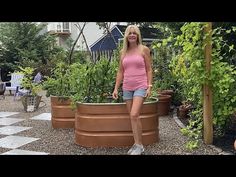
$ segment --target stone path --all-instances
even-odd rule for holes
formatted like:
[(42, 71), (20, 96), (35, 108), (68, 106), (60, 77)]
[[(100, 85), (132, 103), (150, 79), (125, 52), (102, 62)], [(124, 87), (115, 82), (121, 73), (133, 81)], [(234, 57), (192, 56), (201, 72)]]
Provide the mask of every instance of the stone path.
[[(3, 155), (125, 155), (130, 147), (114, 148), (87, 148), (75, 144), (74, 139), (74, 129), (53, 129), (51, 125), (51, 113), (39, 112), (34, 112), (33, 114), (18, 112), (4, 112), (0, 112), (0, 154)], [(187, 138), (180, 133), (180, 129), (181, 125), (178, 125), (177, 117), (166, 116), (159, 119), (160, 141), (151, 145), (146, 146), (145, 149), (144, 155), (214, 155), (223, 154), (221, 151), (207, 145), (201, 144), (199, 148), (193, 151), (190, 151), (185, 148), (185, 143), (187, 142)]]
[[(39, 138), (23, 136), (17, 136), (16, 134), (26, 130), (32, 129), (34, 127), (17, 126), (11, 125), (22, 121), (25, 121), (25, 119), (19, 118), (13, 118), (10, 116), (16, 115), (20, 112), (0, 112), (0, 135), (2, 135), (5, 137), (0, 138), (0, 147), (5, 148), (10, 150), (3, 153), (1, 154), (4, 155), (45, 155), (50, 153), (44, 152), (31, 151), (25, 150), (20, 150), (21, 146), (25, 145), (34, 141), (40, 140), (39, 139)], [(51, 119), (51, 114), (49, 113), (43, 113), (33, 117), (30, 119), (35, 120), (41, 120), (50, 121)]]

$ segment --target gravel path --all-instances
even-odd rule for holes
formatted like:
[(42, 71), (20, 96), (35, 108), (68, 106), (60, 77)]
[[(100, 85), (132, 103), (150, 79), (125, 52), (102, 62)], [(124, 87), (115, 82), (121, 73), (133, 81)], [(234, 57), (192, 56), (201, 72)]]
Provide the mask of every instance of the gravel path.
[[(24, 121), (13, 124), (14, 126), (18, 126), (33, 127), (33, 128), (21, 132), (14, 135), (32, 137), (37, 138), (41, 138), (38, 140), (22, 146), (18, 149), (35, 151), (44, 152), (48, 153), (52, 155), (95, 155), (125, 155), (130, 147), (120, 148), (87, 148), (79, 146), (74, 143), (74, 129), (53, 129), (51, 125), (51, 121), (41, 120), (36, 120), (28, 119), (34, 116), (38, 115), (42, 113), (50, 113), (51, 110), (50, 105), (50, 98), (45, 97), (45, 92), (42, 92), (42, 100), (47, 104), (35, 112), (29, 113), (24, 112), (23, 107), (21, 101), (14, 101), (12, 96), (6, 95), (5, 99), (0, 99), (0, 112), (20, 112), (19, 114), (11, 116), (13, 118), (24, 118)], [(217, 149), (213, 146), (207, 146), (202, 143), (199, 148), (193, 151), (188, 150), (185, 148), (185, 144), (187, 141), (187, 137), (183, 136), (180, 132), (180, 128), (174, 119), (170, 115), (165, 117), (160, 117), (159, 121), (160, 125), (160, 142), (151, 145), (145, 146), (146, 150), (144, 155), (191, 155), (189, 154), (198, 155), (213, 155), (222, 154), (222, 150)], [(9, 151), (9, 149), (3, 148), (0, 147), (0, 153)], [(0, 135), (1, 139), (7, 135)]]

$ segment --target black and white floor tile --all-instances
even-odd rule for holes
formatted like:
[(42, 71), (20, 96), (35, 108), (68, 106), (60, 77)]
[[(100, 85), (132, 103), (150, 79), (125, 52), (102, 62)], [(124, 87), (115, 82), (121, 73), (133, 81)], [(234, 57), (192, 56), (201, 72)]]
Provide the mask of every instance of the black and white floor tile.
[[(18, 136), (16, 134), (26, 130), (32, 129), (35, 127), (31, 127), (15, 126), (13, 124), (26, 120), (22, 118), (17, 118), (17, 116), (18, 112), (0, 112), (0, 148), (10, 149), (8, 151), (0, 154), (3, 155), (47, 155), (50, 153), (44, 152), (40, 152), (24, 150), (20, 149), (21, 147), (22, 146), (35, 141), (39, 140), (39, 138), (32, 137)], [(42, 113), (42, 114), (35, 116), (29, 119), (31, 119), (36, 121), (39, 120), (51, 120), (51, 113)], [(14, 118), (10, 117), (14, 115)]]

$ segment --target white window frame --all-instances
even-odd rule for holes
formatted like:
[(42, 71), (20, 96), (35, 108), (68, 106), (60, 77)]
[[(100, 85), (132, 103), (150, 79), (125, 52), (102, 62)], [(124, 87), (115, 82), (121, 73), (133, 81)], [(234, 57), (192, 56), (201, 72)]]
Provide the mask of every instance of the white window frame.
[[(59, 22), (61, 23), (57, 23), (56, 27), (56, 31), (58, 32), (62, 32), (69, 33), (71, 32), (71, 23), (69, 22)], [(68, 28), (64, 28), (66, 27), (67, 24), (68, 26)]]

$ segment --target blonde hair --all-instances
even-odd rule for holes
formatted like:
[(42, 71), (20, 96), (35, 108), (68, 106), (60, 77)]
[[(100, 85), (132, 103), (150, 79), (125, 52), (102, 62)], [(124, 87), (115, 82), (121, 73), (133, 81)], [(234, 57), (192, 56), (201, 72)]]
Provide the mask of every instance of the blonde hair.
[(135, 29), (134, 30), (137, 35), (137, 45), (141, 45), (142, 44), (142, 40), (140, 31), (138, 27), (139, 26), (134, 25), (131, 25), (127, 26), (127, 27), (125, 31), (123, 43), (122, 53), (125, 54), (127, 52), (129, 45), (128, 47), (129, 43), (128, 40), (128, 36), (131, 30), (131, 29)]

